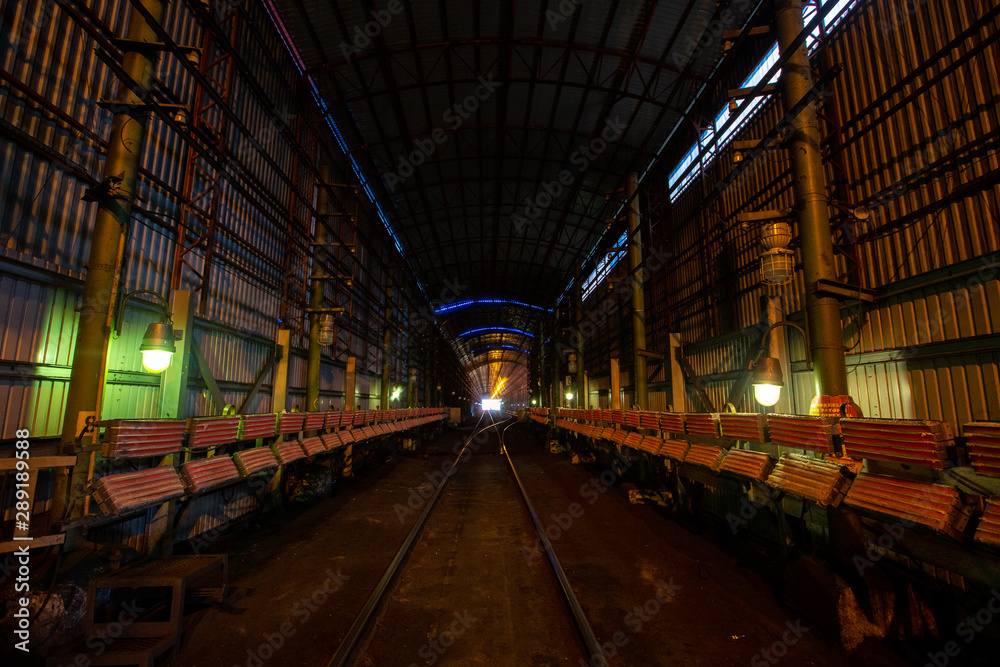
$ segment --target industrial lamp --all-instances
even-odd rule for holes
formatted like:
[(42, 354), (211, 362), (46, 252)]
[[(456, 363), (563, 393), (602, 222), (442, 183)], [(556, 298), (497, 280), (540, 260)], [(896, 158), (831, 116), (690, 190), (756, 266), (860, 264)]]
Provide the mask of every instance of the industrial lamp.
[(148, 290), (136, 290), (126, 295), (119, 304), (119, 309), (115, 324), (115, 337), (120, 336), (124, 314), (124, 305), (128, 300), (141, 294), (154, 297), (161, 310), (161, 320), (148, 325), (139, 349), (142, 355), (142, 364), (145, 369), (154, 373), (159, 373), (163, 371), (169, 366), (172, 356), (176, 350), (175, 343), (176, 338), (169, 312), (169, 307), (165, 299), (158, 293)]
[[(779, 360), (769, 356), (763, 356), (756, 359), (750, 366), (755, 399), (760, 405), (768, 407), (775, 405), (780, 398), (783, 381), (783, 376)], [(766, 344), (768, 335), (776, 328), (787, 326), (796, 329), (802, 335), (805, 342), (806, 359), (808, 366), (812, 365), (811, 353), (808, 332), (802, 327), (790, 321), (783, 320), (774, 323), (766, 329), (761, 337), (755, 356), (762, 352)]]
[(779, 360), (773, 357), (763, 357), (754, 364), (752, 381), (756, 401), (761, 405), (769, 407), (775, 405), (779, 400), (783, 383), (782, 373)]
[(321, 346), (328, 346), (333, 344), (336, 331), (336, 320), (332, 314), (323, 314), (318, 317), (317, 322), (318, 339)]
[(146, 331), (139, 349), (142, 355), (142, 364), (148, 371), (156, 373), (162, 372), (169, 366), (171, 358), (175, 351), (174, 334), (173, 325), (169, 322), (154, 322), (149, 324)]

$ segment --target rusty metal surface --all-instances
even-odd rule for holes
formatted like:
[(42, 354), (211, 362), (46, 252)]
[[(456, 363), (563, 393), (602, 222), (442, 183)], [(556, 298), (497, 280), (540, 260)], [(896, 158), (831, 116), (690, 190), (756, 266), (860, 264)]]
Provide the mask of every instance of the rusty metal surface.
[(963, 432), (966, 437), (966, 445), (973, 468), (980, 474), (995, 476), (1000, 476), (1000, 423), (992, 422), (975, 422), (964, 425)]
[(774, 469), (767, 479), (767, 484), (785, 491), (794, 496), (815, 502), (822, 506), (835, 506), (839, 504), (849, 484), (849, 480), (843, 474), (841, 466), (803, 455), (785, 454), (778, 459)]
[(232, 458), (228, 456), (214, 456), (209, 458), (185, 462), (181, 468), (181, 475), (188, 493), (201, 493), (218, 485), (239, 479), (240, 474)]
[(254, 473), (274, 467), (278, 466), (279, 462), (275, 457), (270, 448), (266, 447), (259, 447), (235, 452), (232, 457), (242, 477), (247, 477)]
[(857, 477), (851, 486), (844, 501), (846, 505), (882, 515), (888, 515), (920, 524), (947, 535), (957, 540), (961, 540), (963, 530), (969, 519), (969, 513), (955, 488), (939, 484), (930, 484), (871, 474), (862, 474)]
[(112, 516), (132, 511), (180, 497), (184, 494), (184, 488), (174, 469), (168, 465), (144, 470), (106, 475), (97, 480), (94, 485), (93, 495), (105, 515)]
[(857, 459), (867, 458), (942, 469), (948, 467), (949, 448), (955, 444), (951, 427), (947, 422), (924, 420), (900, 420), (845, 418), (839, 421), (843, 439), (844, 450), (847, 455)]
[(186, 424), (186, 420), (113, 420), (102, 423), (105, 429), (102, 441), (102, 456), (113, 459), (160, 456), (180, 451), (183, 441)]
[(718, 469), (738, 476), (753, 479), (762, 482), (766, 480), (775, 464), (775, 460), (766, 453), (749, 450), (730, 449), (721, 462)]

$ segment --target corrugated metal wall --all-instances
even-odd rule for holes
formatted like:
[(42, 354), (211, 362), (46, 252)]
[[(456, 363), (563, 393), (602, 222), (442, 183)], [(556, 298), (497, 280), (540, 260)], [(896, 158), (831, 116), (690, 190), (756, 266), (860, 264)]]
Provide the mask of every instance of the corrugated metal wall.
[[(96, 103), (114, 97), (117, 82), (96, 54), (112, 36), (124, 34), (131, 4), (122, 0), (105, 0), (84, 4), (4, 2), (0, 40), (13, 46), (0, 54), (0, 249), (0, 311), (4, 315), (0, 341), (0, 438), (12, 438), (14, 429), (28, 427), (35, 437), (58, 436), (75, 335), (75, 314), (97, 205), (82, 201), (84, 190), (98, 181), (112, 115)], [(277, 208), (264, 215), (224, 180), (219, 193), (219, 219), (232, 233), (220, 236), (217, 253), (231, 261), (214, 265), (205, 317), (197, 319), (195, 335), (228, 401), (239, 405), (271, 350), (279, 322), (283, 262), (290, 249), (283, 226), (275, 223), (289, 212), (308, 217), (307, 205), (297, 201), (283, 175), (291, 173), (294, 151), (272, 116), (294, 127), (303, 83), (262, 3), (241, 6), (241, 29), (236, 44), (271, 109), (253, 95), (247, 81), (236, 75), (231, 90), (232, 108), (277, 166), (275, 170), (230, 123), (225, 142)], [(128, 235), (122, 289), (169, 293), (178, 229), (183, 223), (180, 201), (188, 146), (154, 114), (149, 122), (136, 208)], [(341, 329), (335, 358), (324, 359), (321, 406), (342, 405), (343, 359), (356, 355), (363, 408), (379, 386), (365, 375), (380, 375), (385, 307), (383, 266), (398, 256), (391, 240), (369, 210), (362, 206), (357, 244), (352, 320)], [(159, 378), (142, 371), (137, 347), (152, 313), (129, 305), (120, 337), (110, 343), (108, 384), (103, 401), (104, 418), (158, 416)], [(198, 85), (173, 54), (166, 53), (157, 60), (156, 75), (168, 96), (190, 105)], [(167, 3), (164, 26), (179, 45), (201, 45), (204, 29), (185, 1)], [(197, 372), (193, 372), (186, 403), (190, 415), (214, 414), (215, 408)], [(290, 365), (289, 402), (304, 407), (305, 362), (298, 352)], [(404, 330), (413, 291), (394, 290), (394, 329)], [(391, 364), (393, 381), (404, 383), (406, 376), (406, 345), (395, 345)], [(270, 410), (270, 380), (246, 408), (247, 412)], [(342, 288), (327, 287), (330, 301), (340, 305), (350, 300)], [(292, 339), (293, 348), (304, 348), (308, 341), (301, 330)], [(180, 281), (183, 288), (196, 287), (196, 277), (187, 272)], [(288, 318), (301, 325), (304, 311), (295, 305)], [(346, 182), (344, 165), (333, 165), (335, 181)], [(309, 263), (292, 266), (300, 279), (309, 270)], [(203, 252), (196, 250), (191, 259), (197, 269)]]
[[(842, 279), (876, 291), (876, 302), (843, 309), (851, 393), (868, 416), (945, 419), (957, 426), (972, 419), (1000, 419), (997, 372), (1000, 367), (1000, 161), (996, 149), (1000, 135), (1000, 92), (987, 82), (998, 80), (998, 19), (983, 20), (994, 5), (986, 0), (932, 0), (914, 4), (912, 15), (890, 0), (862, 2), (827, 36), (813, 57), (822, 70), (838, 62), (845, 67), (832, 86), (823, 111), (829, 196), (835, 201), (835, 242), (846, 251), (837, 258)], [(681, 333), (689, 359), (717, 408), (723, 404), (759, 334), (762, 296), (778, 296), (786, 317), (800, 320), (805, 298), (797, 248), (797, 270), (791, 282), (776, 288), (761, 284), (756, 232), (736, 222), (740, 212), (787, 208), (792, 205), (788, 157), (780, 150), (761, 156), (718, 198), (705, 197), (735, 167), (728, 147), (704, 174), (651, 221), (652, 238), (644, 241), (674, 254), (665, 271), (653, 272), (647, 292), (664, 304), (649, 321), (650, 339), (664, 346), (667, 332)], [(627, 355), (630, 336), (626, 317), (611, 316), (589, 345), (604, 352), (611, 338), (619, 338)], [(737, 134), (737, 139), (760, 138), (783, 114), (773, 99)], [(811, 372), (795, 363), (791, 391), (796, 412), (806, 412), (814, 391)], [(861, 203), (872, 211), (869, 220), (850, 221), (841, 210)], [(804, 358), (798, 334), (788, 333), (790, 359)], [(607, 367), (605, 359), (586, 357), (591, 373)], [(667, 183), (663, 173), (651, 173), (646, 188)], [(736, 407), (761, 410), (746, 394)], [(588, 299), (588, 310), (598, 301), (607, 294)], [(696, 410), (691, 401), (680, 409)]]

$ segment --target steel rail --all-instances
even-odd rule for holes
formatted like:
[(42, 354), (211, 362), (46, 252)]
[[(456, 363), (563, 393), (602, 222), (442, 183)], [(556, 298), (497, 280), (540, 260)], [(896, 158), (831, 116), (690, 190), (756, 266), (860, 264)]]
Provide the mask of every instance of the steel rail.
[[(501, 450), (506, 458), (531, 516), (538, 537), (545, 551), (552, 570), (559, 583), (560, 587), (581, 637), (587, 647), (591, 659), (590, 664), (606, 664), (606, 660), (596, 637), (557, 557), (533, 506), (526, 490), (518, 474), (501, 435)], [(509, 424), (503, 433), (513, 425)]]
[[(398, 551), (379, 581), (362, 610), (354, 622), (327, 667), (347, 667), (374, 616), (413, 548), (440, 496), (457, 466), (463, 459), (468, 446), (476, 436), (491, 429), (497, 432), (501, 450), (506, 457), (541, 542), (571, 613), (575, 624), (592, 660), (599, 657), (603, 659), (600, 645), (582, 609), (556, 556), (506, 449), (504, 437), (506, 431), (517, 422), (514, 414), (502, 421), (497, 422), (489, 411), (484, 411), (469, 437), (467, 438), (452, 467), (440, 483)], [(491, 424), (479, 428), (484, 418), (489, 413)], [(515, 419), (502, 430), (498, 428), (510, 419)]]
[(486, 414), (485, 411), (462, 447), (451, 468), (440, 483), (398, 551), (376, 586), (361, 612), (354, 622), (329, 663), (329, 667), (342, 667), (350, 664), (349, 660), (355, 651), (360, 640), (387, 592), (410, 553), (426, 522), (458, 464), (462, 460), (471, 441), (481, 432), (490, 426), (476, 430)]

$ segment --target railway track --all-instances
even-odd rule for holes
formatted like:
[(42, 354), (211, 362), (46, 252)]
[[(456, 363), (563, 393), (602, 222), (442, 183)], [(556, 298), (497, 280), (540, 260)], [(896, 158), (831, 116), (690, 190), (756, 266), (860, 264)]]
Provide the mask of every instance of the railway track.
[[(329, 663), (329, 667), (340, 667), (353, 664), (366, 637), (370, 634), (373, 622), (393, 589), (411, 553), (420, 541), (422, 531), (436, 508), (439, 499), (458, 466), (471, 459), (470, 444), (481, 433), (493, 430), (498, 437), (500, 454), (505, 458), (531, 520), (539, 543), (565, 604), (565, 608), (585, 648), (584, 656), (589, 664), (604, 664), (600, 645), (557, 557), (507, 450), (505, 440), (506, 431), (517, 422), (513, 415), (497, 421), (490, 412), (484, 412), (463, 445), (452, 465), (452, 471), (444, 477), (428, 500), (417, 520), (382, 576)], [(488, 416), (490, 423), (482, 424)]]

